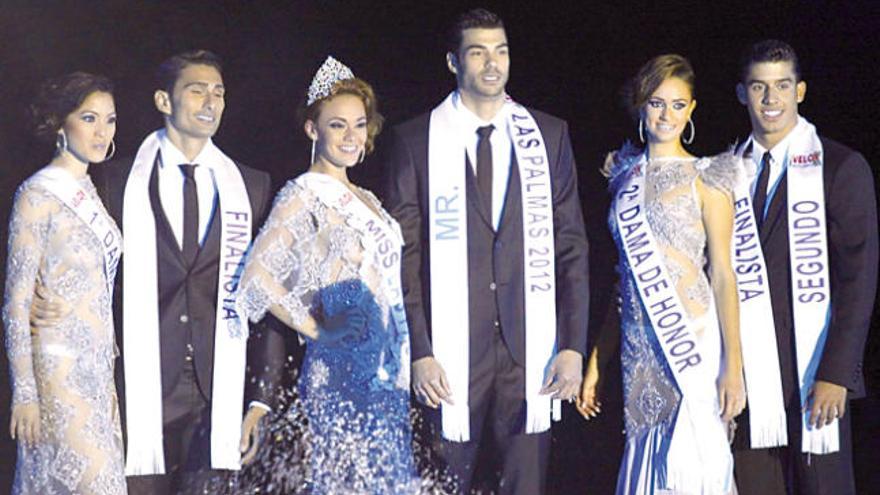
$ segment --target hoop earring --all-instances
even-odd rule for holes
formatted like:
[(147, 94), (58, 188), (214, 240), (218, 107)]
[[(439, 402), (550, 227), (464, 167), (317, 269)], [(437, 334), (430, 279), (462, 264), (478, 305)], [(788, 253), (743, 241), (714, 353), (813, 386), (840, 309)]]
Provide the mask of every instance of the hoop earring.
[(689, 117), (688, 123), (690, 127), (691, 132), (689, 138), (683, 138), (683, 142), (686, 144), (691, 144), (693, 141), (695, 137), (695, 126), (692, 120)]
[(111, 159), (115, 155), (116, 149), (115, 143), (113, 139), (111, 139), (109, 155), (105, 156), (104, 161), (107, 161)]
[(638, 132), (641, 143), (645, 143), (644, 133), (643, 128), (644, 126), (643, 121), (640, 117), (638, 128)]
[(314, 164), (315, 162), (315, 154), (316, 140), (313, 139), (311, 143), (311, 155), (310, 165)]
[(68, 142), (65, 134), (62, 129), (57, 133), (56, 142), (56, 153), (60, 154), (68, 150)]
[(359, 158), (357, 164), (363, 163), (365, 156), (365, 147), (363, 147), (360, 152)]

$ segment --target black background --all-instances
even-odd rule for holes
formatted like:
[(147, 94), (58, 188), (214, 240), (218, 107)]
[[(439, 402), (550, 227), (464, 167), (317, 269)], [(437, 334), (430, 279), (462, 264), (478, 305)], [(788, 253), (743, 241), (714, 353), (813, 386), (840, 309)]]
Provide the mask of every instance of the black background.
[[(459, 12), (484, 5), (504, 17), (511, 49), (511, 75), (507, 90), (515, 99), (568, 120), (579, 169), (580, 190), (591, 244), (592, 311), (591, 339), (616, 321), (608, 306), (615, 252), (605, 225), (608, 201), (603, 178), (598, 173), (606, 152), (635, 137), (635, 127), (619, 104), (619, 89), (644, 61), (660, 53), (677, 52), (691, 59), (697, 75), (696, 139), (690, 150), (698, 155), (718, 153), (750, 132), (746, 112), (735, 98), (739, 53), (751, 42), (770, 37), (785, 39), (797, 49), (809, 90), (800, 110), (823, 134), (861, 151), (872, 165), (880, 164), (878, 58), (880, 51), (880, 1), (821, 2), (562, 2), (360, 1), (270, 2), (261, 1), (35, 2), (0, 1), (0, 206), (4, 260), (7, 218), (16, 185), (49, 160), (53, 149), (28, 135), (25, 109), (41, 80), (77, 69), (105, 74), (115, 81), (119, 120), (116, 142), (119, 155), (133, 155), (145, 135), (162, 124), (152, 102), (155, 67), (169, 55), (192, 48), (208, 48), (224, 58), (227, 105), (216, 143), (231, 157), (271, 173), (277, 184), (306, 170), (309, 145), (295, 116), (312, 75), (327, 54), (334, 55), (375, 86), (382, 110), (391, 124), (432, 109), (455, 85), (445, 66), (442, 33)], [(612, 493), (623, 444), (619, 362), (612, 362), (606, 371), (602, 393), (605, 405), (601, 417), (587, 424), (568, 409), (561, 428), (556, 429), (550, 479), (552, 493)], [(880, 482), (871, 462), (880, 444), (880, 386), (880, 339), (876, 315), (865, 356), (870, 398), (852, 402), (857, 480), (862, 494)], [(8, 490), (14, 465), (14, 445), (6, 434), (10, 400), (5, 358), (0, 388), (0, 493)], [(351, 174), (355, 180), (373, 189), (378, 186), (382, 163), (370, 157)]]

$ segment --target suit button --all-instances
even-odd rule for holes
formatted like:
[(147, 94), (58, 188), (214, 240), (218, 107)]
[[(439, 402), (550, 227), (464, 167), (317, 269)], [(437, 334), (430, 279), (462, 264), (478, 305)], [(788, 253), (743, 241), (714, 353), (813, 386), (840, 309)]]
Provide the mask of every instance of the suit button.
[(497, 286), (495, 282), (491, 282), (489, 285), (489, 289), (493, 291), (495, 291), (497, 288)]
[(497, 328), (501, 327), (500, 326), (500, 322), (499, 320), (495, 320), (494, 322), (494, 326)]
[(184, 314), (182, 314), (181, 316), (180, 314), (179, 321), (182, 323), (188, 323), (189, 319), (188, 315)]

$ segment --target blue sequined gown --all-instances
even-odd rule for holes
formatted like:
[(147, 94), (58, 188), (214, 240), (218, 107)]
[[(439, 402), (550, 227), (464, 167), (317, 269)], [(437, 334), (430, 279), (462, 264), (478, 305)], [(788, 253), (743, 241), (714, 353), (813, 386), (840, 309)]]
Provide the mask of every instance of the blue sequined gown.
[[(324, 201), (319, 193), (322, 188), (346, 187), (324, 174), (307, 173), (287, 183), (278, 194), (269, 217), (256, 240), (243, 276), (241, 301), (251, 320), (259, 320), (270, 305), (279, 305), (296, 325), (311, 317), (319, 322), (353, 306), (362, 308), (367, 324), (339, 342), (308, 341), (298, 384), (299, 400), (294, 406), (307, 419), (306, 437), (308, 465), (308, 489), (313, 493), (403, 494), (417, 492), (419, 484), (413, 459), (409, 410), (409, 339), (405, 325), (397, 325), (391, 314), (387, 278), (399, 288), (399, 269), (390, 271), (381, 264), (379, 255), (364, 242), (365, 235), (349, 217), (350, 213)], [(360, 189), (359, 200), (368, 203), (375, 212), (367, 212), (398, 233), (392, 248), (399, 251), (401, 244), (398, 225), (382, 208), (378, 200), (366, 190)]]
[[(624, 393), (625, 452), (620, 468), (617, 487), (617, 494), (690, 493), (668, 489), (667, 470), (668, 451), (682, 398), (639, 295), (632, 269), (627, 260), (612, 208), (608, 223), (620, 254), (619, 272), (621, 283), (621, 353)], [(737, 175), (734, 166), (722, 160), (675, 158), (649, 159), (646, 165), (645, 213), (669, 273), (681, 300), (696, 326), (703, 350), (707, 369), (720, 371), (721, 338), (710, 285), (705, 271), (707, 238), (703, 223), (700, 203), (696, 188), (698, 180), (707, 186), (729, 192), (733, 189)], [(721, 472), (706, 473), (706, 479), (726, 479), (732, 488), (732, 462), (726, 442), (721, 443), (714, 468), (696, 462), (687, 468), (695, 473), (715, 469)], [(612, 180), (612, 190), (619, 188), (625, 174), (638, 157), (629, 156), (630, 164), (620, 157), (618, 173)], [(717, 417), (717, 429), (725, 428), (716, 409), (717, 416), (707, 419), (711, 422)], [(696, 445), (701, 439), (692, 438), (692, 445)]]

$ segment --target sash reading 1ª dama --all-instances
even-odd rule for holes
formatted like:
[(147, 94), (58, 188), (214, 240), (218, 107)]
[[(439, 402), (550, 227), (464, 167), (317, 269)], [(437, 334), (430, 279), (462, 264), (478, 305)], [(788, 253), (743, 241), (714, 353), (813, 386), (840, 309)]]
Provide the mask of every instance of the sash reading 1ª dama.
[[(428, 164), (432, 342), (434, 355), (447, 374), (455, 404), (442, 403), (442, 431), (447, 440), (463, 442), (470, 440), (468, 395), (469, 377), (469, 319), (467, 218), (465, 176), (465, 139), (453, 100), (454, 92), (431, 112), (429, 127)], [(526, 433), (544, 432), (550, 427), (551, 417), (559, 418), (559, 403), (539, 393), (548, 366), (554, 354), (556, 342), (555, 283), (555, 256), (551, 182), (546, 147), (539, 128), (528, 110), (508, 99), (501, 111), (507, 113), (507, 131), (512, 139), (520, 177), (523, 207), (526, 353), (526, 395), (527, 406)]]
[[(158, 285), (155, 222), (148, 191), (149, 180), (154, 166), (158, 166), (161, 130), (149, 135), (140, 146), (126, 184), (123, 203), (123, 228), (125, 240), (123, 295), (124, 371), (126, 389), (139, 392), (126, 394), (128, 440), (126, 462), (126, 475), (164, 474), (163, 430), (159, 325)], [(235, 299), (244, 258), (251, 241), (252, 212), (243, 179), (236, 165), (210, 141), (205, 145), (218, 191), (221, 228), (221, 249), (218, 266), (211, 420), (211, 466), (215, 469), (240, 469), (239, 445), (243, 402), (247, 331), (247, 321), (241, 318), (235, 308)]]
[(68, 208), (85, 224), (100, 243), (102, 250), (104, 265), (104, 277), (108, 295), (112, 298), (114, 286), (114, 273), (122, 253), (122, 240), (118, 236), (113, 226), (113, 221), (93, 197), (79, 185), (73, 175), (65, 169), (50, 165), (34, 174), (34, 180), (52, 194)]

